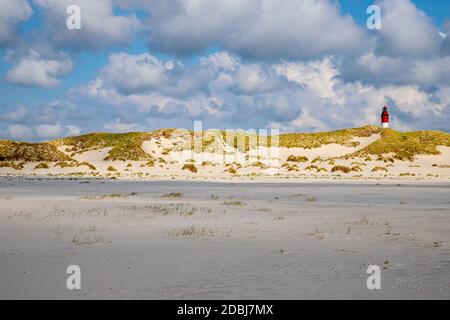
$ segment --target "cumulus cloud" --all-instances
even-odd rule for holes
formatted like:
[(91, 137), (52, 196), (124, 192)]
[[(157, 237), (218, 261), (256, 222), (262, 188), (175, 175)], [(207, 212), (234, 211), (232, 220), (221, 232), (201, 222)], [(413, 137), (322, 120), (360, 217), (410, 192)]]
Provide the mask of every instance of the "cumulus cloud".
[(145, 131), (145, 129), (142, 125), (135, 123), (124, 123), (119, 119), (115, 119), (114, 121), (106, 123), (103, 127), (105, 129), (110, 131), (119, 132), (144, 131)]
[(106, 83), (113, 85), (120, 93), (129, 94), (148, 91), (157, 89), (168, 82), (168, 73), (173, 69), (166, 66), (156, 58), (149, 54), (133, 55), (125, 53), (120, 53), (111, 55), (107, 66), (100, 71), (100, 78)]
[[(113, 50), (104, 66), (99, 67), (95, 77), (86, 83), (70, 90), (65, 101), (55, 101), (28, 109), (24, 107), (0, 114), (0, 127), (6, 135), (34, 139), (48, 139), (60, 135), (73, 135), (101, 129), (118, 132), (146, 130), (163, 127), (192, 127), (193, 120), (204, 120), (204, 128), (262, 128), (270, 126), (285, 130), (314, 131), (379, 123), (380, 107), (386, 103), (390, 105), (394, 129), (436, 128), (450, 130), (450, 23), (445, 24), (440, 31), (410, 0), (376, 2), (382, 7), (382, 30), (366, 31), (364, 26), (357, 26), (351, 16), (342, 15), (337, 1), (325, 0), (287, 1), (263, 0), (173, 0), (144, 0), (122, 1), (116, 0), (80, 1), (33, 0), (45, 18), (43, 29), (44, 51), (38, 44), (17, 46), (8, 51), (4, 60), (13, 66), (5, 75), (6, 80), (24, 86), (55, 87), (72, 68), (71, 54), (80, 49), (97, 49), (124, 44), (133, 39), (136, 30), (146, 29), (150, 52), (135, 54), (123, 47), (123, 52)], [(82, 11), (82, 30), (65, 29), (67, 4), (80, 4)], [(16, 16), (11, 21), (23, 21), (27, 17), (11, 10), (9, 15)], [(148, 9), (141, 24), (136, 13)], [(3, 11), (0, 15), (0, 24), (7, 19)]]
[(70, 136), (76, 136), (80, 134), (82, 130), (80, 127), (73, 125), (67, 125), (67, 135)]
[(389, 56), (414, 57), (427, 57), (436, 56), (439, 52), (442, 40), (437, 29), (433, 24), (428, 16), (417, 8), (408, 0), (402, 0), (392, 1), (384, 0), (379, 2), (382, 13), (382, 27), (379, 31), (379, 42), (378, 53)]
[(25, 86), (37, 86), (46, 88), (55, 87), (60, 83), (58, 78), (67, 74), (72, 70), (73, 66), (72, 62), (68, 56), (61, 53), (52, 57), (48, 57), (37, 52), (38, 51), (31, 50), (29, 54), (18, 59), (10, 70), (6, 73), (6, 80), (12, 83)]
[(32, 129), (27, 127), (28, 126), (17, 124), (13, 124), (8, 126), (7, 130), (7, 134), (10, 138), (20, 140), (27, 140), (32, 138), (33, 137), (33, 133)]
[(16, 31), (15, 28), (17, 23), (22, 22), (27, 20), (31, 17), (32, 13), (32, 9), (27, 0), (0, 0), (0, 45), (7, 43), (12, 41), (16, 35)]
[(24, 120), (25, 120), (26, 117), (28, 112), (27, 108), (23, 106), (19, 106), (17, 109), (8, 113), (2, 114), (0, 116), (0, 121), (11, 122), (20, 122)]
[(302, 1), (286, 0), (281, 6), (279, 1), (271, 0), (233, 0), (229, 1), (213, 0), (177, 0), (168, 5), (165, 1), (146, 1), (149, 12), (149, 18), (147, 22), (150, 30), (149, 48), (177, 54), (189, 54), (201, 52), (211, 46), (219, 46), (243, 56), (272, 60), (282, 58), (309, 58), (332, 53), (346, 53), (357, 50), (366, 44), (363, 29), (357, 26), (351, 17), (342, 15), (337, 5), (327, 0), (322, 1), (310, 0)]
[(360, 81), (377, 85), (395, 84), (398, 85), (407, 85), (432, 86), (438, 83), (443, 84), (450, 84), (450, 56), (442, 56), (431, 59), (394, 57), (382, 56), (378, 56), (371, 52), (352, 59), (344, 59), (340, 67), (343, 77), (348, 81)]
[[(114, 13), (114, 8), (115, 1), (111, 0), (98, 0), (94, 1), (88, 0), (33, 0), (44, 12), (46, 20), (46, 28), (50, 42), (58, 48), (85, 49), (98, 49), (108, 46), (128, 43), (132, 37), (134, 31), (140, 28), (140, 20), (134, 15), (119, 15)], [(66, 27), (66, 20), (68, 16), (66, 10), (69, 5), (78, 5), (81, 10), (81, 30), (71, 30)]]
[(59, 123), (51, 124), (45, 124), (39, 125), (35, 127), (35, 133), (37, 138), (42, 139), (46, 139), (57, 138), (62, 136), (64, 132), (62, 125), (58, 122)]
[[(115, 120), (108, 128), (120, 131), (132, 128), (137, 124), (147, 122), (151, 119), (173, 119), (175, 123), (179, 119), (203, 119), (206, 127), (217, 126), (235, 128), (260, 128), (269, 125), (287, 130), (298, 130), (311, 131), (378, 123), (380, 107), (387, 103), (392, 105), (398, 116), (396, 123), (399, 128), (425, 127), (437, 118), (449, 118), (444, 84), (437, 92), (428, 92), (417, 85), (397, 84), (386, 84), (377, 86), (359, 81), (346, 82), (341, 75), (339, 60), (329, 56), (317, 60), (300, 62), (262, 63), (257, 64), (246, 62), (227, 52), (220, 52), (200, 58), (198, 64), (184, 66), (173, 60), (169, 62), (177, 66), (174, 75), (171, 68), (166, 68), (168, 62), (160, 60), (147, 54), (143, 55), (120, 54), (121, 60), (131, 62), (130, 66), (119, 66), (126, 72), (129, 83), (148, 83), (133, 92), (124, 89), (107, 73), (118, 74), (122, 72), (113, 71), (115, 64), (114, 58), (104, 69), (109, 72), (103, 72), (87, 86), (79, 88), (77, 92), (101, 102), (120, 108), (136, 107), (142, 118), (130, 123), (134, 126), (123, 125), (122, 121)], [(178, 84), (190, 80), (193, 74), (202, 74), (204, 80), (187, 95), (181, 95), (174, 89), (179, 88)], [(135, 67), (135, 61), (151, 61), (151, 67), (156, 66), (163, 72), (158, 73), (158, 90), (153, 89), (154, 78), (152, 72), (146, 73), (146, 66)], [(234, 61), (223, 66), (216, 61), (222, 61)]]

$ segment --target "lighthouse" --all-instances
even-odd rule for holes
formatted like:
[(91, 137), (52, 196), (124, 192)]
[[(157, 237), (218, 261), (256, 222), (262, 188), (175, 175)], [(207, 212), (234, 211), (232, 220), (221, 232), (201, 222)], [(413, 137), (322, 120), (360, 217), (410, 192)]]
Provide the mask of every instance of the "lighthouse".
[(384, 128), (388, 128), (389, 126), (389, 115), (388, 108), (385, 104), (382, 110), (381, 117), (381, 126)]

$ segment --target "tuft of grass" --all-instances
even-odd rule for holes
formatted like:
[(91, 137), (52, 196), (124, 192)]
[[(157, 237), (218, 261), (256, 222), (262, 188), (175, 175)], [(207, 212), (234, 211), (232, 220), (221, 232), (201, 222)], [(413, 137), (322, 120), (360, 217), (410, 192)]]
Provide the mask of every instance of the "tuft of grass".
[(242, 207), (246, 205), (243, 201), (239, 200), (225, 200), (223, 204), (226, 206)]
[(48, 163), (42, 162), (44, 163), (40, 163), (33, 168), (35, 169), (49, 169), (49, 167)]
[(97, 170), (95, 166), (87, 162), (83, 162), (78, 164), (77, 163), (77, 167), (83, 166), (87, 166), (90, 170)]
[(232, 166), (230, 167), (223, 172), (228, 172), (232, 174), (236, 174), (237, 173), (237, 169), (234, 167)]
[(380, 171), (388, 172), (387, 168), (379, 166), (374, 167), (371, 171), (371, 172), (375, 172)]
[(131, 196), (135, 196), (138, 194), (134, 192), (131, 193), (123, 194), (115, 193), (111, 194), (95, 195), (89, 195), (80, 197), (80, 199), (87, 200), (96, 200), (113, 199), (125, 199)]
[(5, 167), (12, 168), (16, 170), (22, 170), (24, 168), (25, 162), (20, 162), (16, 164), (17, 163), (5, 161), (0, 161), (0, 168)]
[(193, 164), (185, 164), (184, 166), (183, 164), (182, 170), (188, 170), (193, 173), (197, 173), (198, 171), (197, 167)]
[[(165, 232), (169, 237), (178, 238), (209, 238), (215, 236), (221, 229), (217, 228), (207, 227), (201, 227), (191, 226), (189, 227), (174, 228)], [(226, 229), (222, 230), (223, 236), (230, 236), (231, 231), (230, 227)]]
[(180, 192), (173, 192), (169, 193), (166, 193), (161, 196), (164, 198), (180, 198), (184, 196), (184, 194)]
[(142, 208), (145, 214), (149, 213), (164, 216), (172, 215), (183, 216), (192, 216), (197, 213), (204, 214), (208, 214), (212, 212), (212, 209), (207, 207), (200, 207), (194, 206), (184, 203), (152, 203)]
[(306, 162), (308, 161), (308, 157), (304, 156), (298, 156), (290, 155), (287, 159), (288, 162)]
[(141, 168), (146, 167), (154, 167), (155, 165), (154, 160), (150, 160), (148, 161), (144, 164), (141, 164), (140, 168), (141, 166)]
[(265, 164), (259, 161), (252, 163), (248, 166), (259, 167), (261, 169), (265, 169), (269, 167)]
[(107, 171), (116, 172), (117, 172), (117, 169), (112, 166), (108, 166)]
[(335, 165), (337, 166), (332, 167), (331, 172), (335, 172), (340, 171), (344, 173), (349, 173), (351, 170), (352, 169), (346, 166), (339, 165)]

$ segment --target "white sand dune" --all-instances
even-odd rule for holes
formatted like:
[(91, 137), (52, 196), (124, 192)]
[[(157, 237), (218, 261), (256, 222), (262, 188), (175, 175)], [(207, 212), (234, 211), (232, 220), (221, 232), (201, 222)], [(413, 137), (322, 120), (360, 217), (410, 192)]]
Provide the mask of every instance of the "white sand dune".
[[(380, 139), (379, 133), (368, 137), (356, 137), (350, 141), (360, 143), (355, 147), (333, 143), (314, 148), (268, 148), (260, 147), (247, 153), (240, 152), (236, 149), (229, 149), (222, 140), (215, 150), (210, 148), (202, 153), (196, 153), (189, 149), (179, 149), (186, 143), (181, 136), (175, 136), (170, 138), (160, 137), (142, 142), (142, 149), (154, 159), (153, 166), (144, 161), (104, 161), (112, 148), (104, 148), (73, 154), (67, 146), (63, 145), (57, 148), (80, 163), (88, 163), (95, 167), (95, 170), (86, 166), (69, 166), (63, 169), (54, 165), (57, 163), (49, 163), (49, 168), (34, 169), (40, 163), (27, 163), (22, 170), (6, 167), (0, 167), (0, 176), (56, 176), (61, 177), (74, 176), (101, 177), (140, 180), (146, 179), (155, 180), (191, 179), (202, 180), (264, 181), (343, 180), (363, 181), (370, 180), (383, 180), (402, 181), (407, 180), (450, 181), (450, 147), (439, 146), (439, 155), (419, 155), (412, 161), (385, 161), (391, 155), (385, 155), (380, 159), (376, 156), (370, 158), (346, 157)], [(289, 156), (306, 157), (308, 161), (286, 163)], [(342, 166), (352, 169), (350, 172), (332, 171), (334, 166)], [(198, 172), (192, 172), (182, 167), (192, 162)]]

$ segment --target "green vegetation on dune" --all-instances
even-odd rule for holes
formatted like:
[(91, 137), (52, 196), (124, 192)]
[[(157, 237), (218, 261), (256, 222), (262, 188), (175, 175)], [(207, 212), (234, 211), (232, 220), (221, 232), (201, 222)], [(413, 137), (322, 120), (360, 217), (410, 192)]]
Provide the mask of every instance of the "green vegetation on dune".
[(359, 143), (350, 141), (356, 137), (367, 137), (381, 132), (381, 128), (373, 125), (367, 125), (367, 126), (356, 128), (344, 129), (328, 132), (306, 133), (296, 133), (280, 134), (280, 146), (283, 147), (292, 148), (296, 147), (309, 149), (312, 148), (317, 148), (325, 144), (330, 144), (334, 143), (343, 145), (356, 147)]
[[(157, 144), (162, 144), (157, 141), (164, 138), (173, 140), (171, 148), (165, 148), (167, 154), (181, 146), (189, 148), (193, 146), (192, 140), (193, 132), (187, 130), (187, 137), (182, 135), (174, 129), (162, 129), (151, 132), (107, 133), (94, 133), (75, 137), (63, 138), (43, 143), (31, 143), (0, 140), (0, 160), (4, 167), (11, 166), (13, 161), (32, 162), (76, 162), (72, 166), (79, 165), (71, 156), (88, 151), (106, 148), (112, 148), (103, 160), (108, 161), (120, 160), (125, 161), (146, 161), (148, 166), (153, 166), (156, 160), (142, 149), (143, 141), (155, 139)], [(380, 138), (364, 148), (348, 156), (366, 157), (367, 160), (372, 159), (370, 155), (376, 155), (378, 160), (386, 159), (392, 162), (396, 160), (413, 160), (416, 155), (432, 155), (439, 154), (438, 146), (450, 146), (450, 134), (438, 131), (399, 132), (391, 129), (383, 129), (377, 126), (366, 126), (362, 127), (338, 130), (329, 132), (307, 133), (295, 133), (279, 134), (279, 146), (284, 147), (316, 148), (326, 144), (334, 143), (349, 146), (355, 146), (359, 143), (351, 140), (357, 137), (368, 137), (374, 134), (380, 134)], [(218, 152), (223, 151), (223, 142), (232, 144), (241, 151), (252, 149), (258, 144), (271, 146), (271, 136), (258, 138), (251, 132), (234, 132), (229, 139), (225, 139), (225, 131), (221, 130), (204, 135), (202, 147), (203, 151), (215, 149), (212, 145), (218, 137), (222, 140)], [(309, 160), (305, 157), (292, 156), (287, 161), (303, 162)], [(57, 149), (57, 147), (66, 145), (67, 155)], [(313, 162), (326, 160), (317, 157)], [(58, 164), (63, 167), (63, 163)]]
[(391, 129), (382, 129), (381, 138), (363, 149), (354, 154), (360, 156), (375, 155), (392, 154), (395, 159), (402, 160), (408, 160), (412, 161), (416, 155), (436, 155), (440, 153), (436, 146), (446, 146), (450, 147), (450, 134), (438, 131), (399, 132)]
[(44, 161), (49, 162), (66, 161), (71, 160), (71, 158), (58, 150), (55, 146), (49, 143), (36, 143), (20, 142), (8, 141), (4, 140), (0, 142), (0, 161), (16, 161), (35, 162), (39, 162)]
[(69, 147), (67, 151), (74, 155), (78, 153), (110, 147), (112, 148), (107, 157), (103, 160), (107, 161), (120, 160), (126, 161), (129, 160), (141, 161), (147, 161), (153, 158), (141, 148), (143, 142), (151, 137), (151, 133), (133, 132), (129, 133), (95, 133), (74, 137), (65, 138), (53, 141), (52, 143), (59, 145), (65, 145)]

